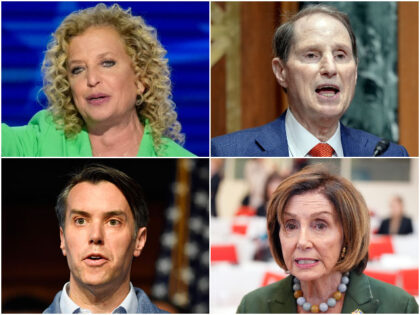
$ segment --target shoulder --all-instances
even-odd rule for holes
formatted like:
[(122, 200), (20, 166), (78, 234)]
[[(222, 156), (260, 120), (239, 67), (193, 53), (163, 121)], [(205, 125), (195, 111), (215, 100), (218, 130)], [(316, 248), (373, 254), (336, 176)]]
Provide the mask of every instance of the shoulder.
[(171, 139), (166, 137), (162, 139), (162, 145), (161, 150), (159, 156), (166, 157), (195, 157), (195, 155), (189, 151), (184, 148), (180, 145)]
[(41, 154), (40, 147), (47, 138), (56, 138), (58, 134), (55, 127), (51, 114), (46, 110), (41, 110), (33, 116), (27, 125), (15, 127), (10, 127), (5, 124), (2, 124), (2, 152), (3, 156), (38, 156)]
[(284, 123), (284, 114), (281, 117), (267, 124), (258, 127), (241, 130), (225, 135), (212, 138), (211, 143), (211, 156), (255, 156), (265, 149), (260, 147), (259, 140), (265, 140), (270, 137), (269, 143), (276, 142), (278, 138), (286, 138)]
[(152, 128), (148, 120), (146, 120), (145, 123), (144, 133), (141, 142), (139, 150), (137, 156), (146, 157), (157, 157), (155, 156), (164, 157), (194, 157), (195, 155), (187, 150), (170, 138), (162, 136), (161, 141), (159, 148), (156, 147), (153, 139), (152, 132)]
[(62, 291), (59, 291), (55, 296), (53, 301), (49, 307), (43, 311), (43, 314), (54, 314), (61, 313), (60, 306), (60, 300)]
[(418, 305), (413, 296), (412, 296), (402, 289), (393, 285), (384, 282), (373, 278), (368, 276), (364, 276), (368, 279), (371, 290), (373, 297), (379, 301), (379, 308), (377, 312), (394, 313), (410, 313), (414, 312), (418, 313)]
[[(381, 138), (365, 131), (344, 126), (345, 125), (341, 124), (342, 142), (343, 146), (343, 150), (348, 151), (350, 146), (351, 147), (350, 151), (355, 151), (355, 154), (344, 154), (350, 156), (372, 156), (377, 145)], [(386, 157), (409, 156), (404, 146), (391, 142), (388, 148), (381, 156)]]
[[(273, 304), (282, 305), (286, 305), (289, 303), (283, 301), (291, 299), (293, 300), (293, 294), (291, 288), (291, 277), (287, 277), (287, 278), (266, 286), (257, 289), (247, 294), (243, 297), (239, 306), (238, 305), (237, 313), (272, 313), (274, 309)], [(282, 312), (287, 310), (276, 309), (275, 312)]]
[(137, 313), (167, 313), (167, 312), (160, 309), (154, 304), (151, 302), (149, 298), (143, 290), (139, 288), (135, 287), (134, 288), (138, 301), (138, 306)]

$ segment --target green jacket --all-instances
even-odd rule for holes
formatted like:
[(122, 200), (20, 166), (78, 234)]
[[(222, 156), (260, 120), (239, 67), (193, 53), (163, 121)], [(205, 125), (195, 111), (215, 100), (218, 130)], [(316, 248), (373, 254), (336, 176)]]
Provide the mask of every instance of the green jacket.
[[(2, 124), (2, 156), (7, 157), (40, 157), (44, 156), (69, 157), (81, 157), (92, 156), (92, 151), (87, 130), (83, 128), (75, 138), (70, 139), (66, 138), (62, 130), (57, 130), (51, 115), (47, 110), (41, 110), (29, 121), (28, 125), (19, 127), (10, 127), (6, 124)], [(162, 147), (159, 156), (167, 157), (190, 157), (194, 155), (170, 139), (166, 137), (162, 139)], [(150, 125), (146, 123), (142, 140), (138, 152), (137, 156), (150, 157), (158, 156), (155, 150)]]
[[(387, 283), (374, 279), (363, 274), (357, 274), (353, 271), (350, 275), (350, 282), (345, 296), (342, 313), (351, 313), (358, 309), (364, 313), (418, 313), (419, 309), (414, 297), (410, 295), (403, 290)], [(237, 313), (297, 313), (297, 306), (296, 301), (293, 295), (292, 284), (292, 277), (290, 276), (282, 280), (262, 288), (253, 291), (244, 296), (237, 310)]]

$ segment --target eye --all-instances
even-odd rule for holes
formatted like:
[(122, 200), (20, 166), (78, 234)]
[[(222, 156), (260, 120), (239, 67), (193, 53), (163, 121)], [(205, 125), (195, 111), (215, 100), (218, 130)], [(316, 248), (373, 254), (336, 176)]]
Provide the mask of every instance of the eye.
[(105, 67), (111, 67), (115, 65), (116, 63), (115, 61), (111, 60), (106, 60), (102, 62), (102, 65)]
[(83, 218), (76, 218), (74, 221), (76, 225), (84, 225), (86, 222), (87, 221)]
[(293, 221), (289, 221), (284, 224), (284, 227), (287, 232), (288, 231), (292, 231), (297, 229), (298, 227), (298, 225)]
[(121, 224), (121, 222), (119, 220), (115, 219), (111, 219), (110, 221), (109, 219), (109, 224), (112, 226), (116, 226)]
[(326, 229), (327, 228), (327, 224), (325, 222), (321, 221), (318, 221), (314, 222), (314, 228), (319, 231), (322, 231)]
[(347, 54), (345, 52), (341, 51), (340, 51), (335, 54), (335, 58), (337, 58), (339, 60), (345, 60), (347, 58)]
[(74, 75), (76, 75), (82, 72), (83, 70), (83, 68), (79, 66), (75, 67), (71, 69), (71, 73)]
[(308, 60), (314, 60), (318, 58), (318, 54), (317, 54), (314, 52), (308, 52), (303, 56)]

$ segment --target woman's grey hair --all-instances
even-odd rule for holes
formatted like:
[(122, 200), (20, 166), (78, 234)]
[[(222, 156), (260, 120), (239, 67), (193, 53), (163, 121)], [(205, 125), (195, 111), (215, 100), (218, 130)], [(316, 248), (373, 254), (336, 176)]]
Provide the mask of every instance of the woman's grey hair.
[(294, 25), (296, 21), (303, 17), (314, 14), (326, 14), (336, 19), (342, 23), (348, 31), (351, 41), (352, 50), (353, 56), (357, 65), (358, 61), (356, 38), (351, 26), (348, 16), (344, 13), (331, 6), (324, 5), (320, 4), (306, 7), (293, 16), (285, 23), (278, 27), (273, 38), (273, 48), (274, 56), (285, 62), (287, 62), (289, 55), (290, 49), (294, 42)]

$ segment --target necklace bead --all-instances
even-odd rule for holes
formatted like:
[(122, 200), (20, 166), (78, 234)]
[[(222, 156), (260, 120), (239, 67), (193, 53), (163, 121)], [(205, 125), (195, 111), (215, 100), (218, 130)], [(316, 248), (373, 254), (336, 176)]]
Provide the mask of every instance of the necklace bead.
[(309, 311), (311, 308), (311, 304), (307, 302), (305, 302), (302, 307), (304, 307), (302, 308), (306, 311)]
[(297, 299), (297, 304), (301, 306), (306, 302), (305, 298), (304, 297), (300, 297), (298, 298)]
[(311, 308), (311, 312), (314, 313), (319, 313), (319, 309), (318, 305), (312, 305)]
[(336, 304), (336, 300), (333, 298), (329, 298), (327, 302), (328, 306), (330, 307), (334, 307)]
[(326, 312), (328, 309), (328, 305), (325, 303), (321, 303), (319, 306), (319, 310), (322, 312)]

